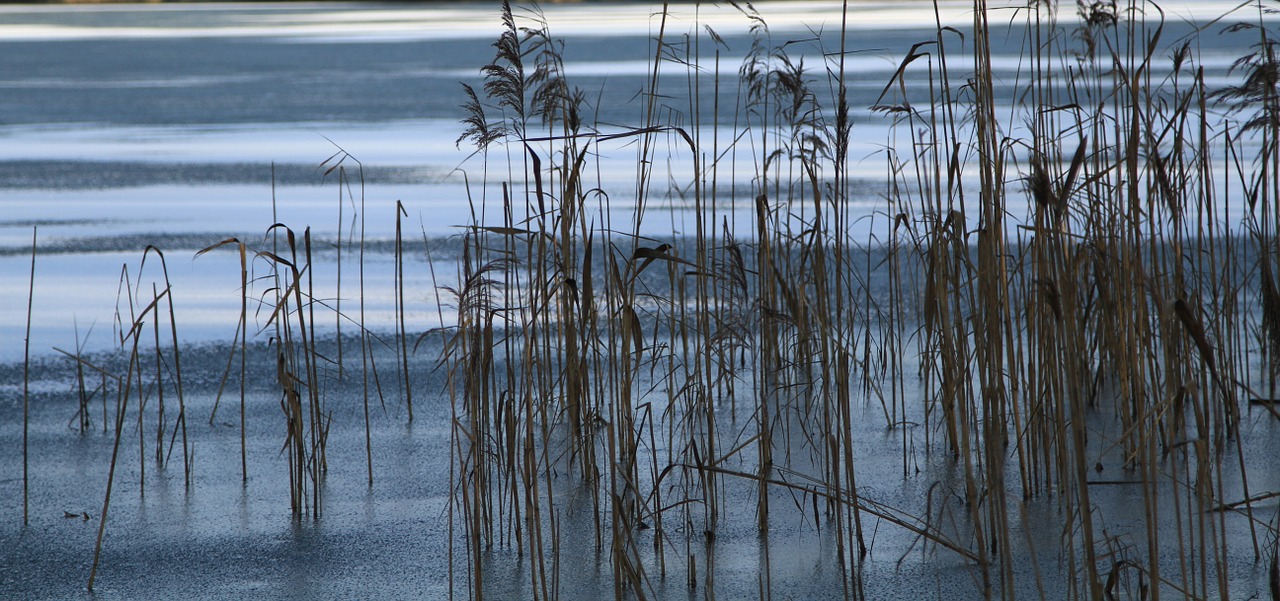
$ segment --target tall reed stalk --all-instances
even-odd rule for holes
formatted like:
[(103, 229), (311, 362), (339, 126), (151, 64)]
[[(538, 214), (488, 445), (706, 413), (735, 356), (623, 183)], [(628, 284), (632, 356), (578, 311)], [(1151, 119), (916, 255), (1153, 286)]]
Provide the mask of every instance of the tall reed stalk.
[(33, 226), (31, 267), (29, 283), (26, 328), (24, 338), (23, 397), (23, 526), (27, 525), (29, 521), (29, 417), (30, 396), (29, 391), (30, 367), (30, 337), (33, 306), (38, 226)]
[[(139, 311), (133, 321), (121, 333), (121, 345), (129, 349), (127, 365), (117, 399), (115, 418), (115, 433), (102, 510), (99, 516), (99, 526), (87, 588), (92, 592), (98, 568), (109, 512), (120, 448), (129, 400), (135, 381), (140, 382), (141, 362), (142, 358), (139, 352), (140, 340), (146, 318), (150, 315), (153, 319), (161, 299), (169, 294), (170, 290), (166, 289)], [(142, 474), (140, 474), (140, 491), (142, 488)], [(141, 420), (142, 410), (140, 406), (138, 412)]]

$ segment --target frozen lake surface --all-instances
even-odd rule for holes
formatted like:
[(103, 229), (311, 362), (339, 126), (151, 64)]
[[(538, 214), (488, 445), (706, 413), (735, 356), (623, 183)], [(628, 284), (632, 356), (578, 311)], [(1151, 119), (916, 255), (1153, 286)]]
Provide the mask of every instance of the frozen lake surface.
[[(499, 224), (493, 200), (474, 197), (478, 184), (504, 181), (506, 150), (495, 150), (488, 168), (460, 136), (464, 82), (479, 89), (501, 25), (496, 4), (291, 4), (0, 6), (0, 275), (0, 517), (0, 598), (425, 598), (464, 597), (465, 559), (449, 556), (450, 531), (450, 410), (430, 340), (412, 362), (422, 413), (411, 426), (393, 390), (374, 416), (375, 484), (366, 486), (358, 383), (332, 376), (334, 422), (323, 519), (290, 519), (274, 362), (263, 339), (255, 351), (248, 437), (251, 473), (242, 486), (234, 411), (225, 394), (216, 422), (207, 423), (237, 327), (241, 281), (235, 253), (222, 251), (195, 258), (196, 251), (231, 236), (268, 250), (267, 227), (280, 222), (315, 239), (315, 284), (349, 312), (357, 301), (355, 250), (362, 238), (368, 248), (363, 298), (367, 326), (384, 334), (395, 326), (394, 236), (398, 201), (405, 207), (406, 321), (411, 334), (454, 322), (457, 312), (436, 290), (458, 284), (459, 235), (475, 214)], [(117, 480), (96, 597), (84, 592), (112, 449), (102, 417), (86, 435), (71, 431), (73, 370), (57, 348), (103, 358), (119, 345), (113, 327), (128, 310), (119, 282), (160, 281), (154, 257), (137, 273), (148, 244), (164, 252), (190, 380), (189, 403), (196, 447), (194, 486), (185, 491), (181, 466), (172, 455), (163, 469), (132, 447)], [(674, 67), (654, 78), (674, 93), (739, 95), (738, 68), (750, 47), (749, 20), (732, 8), (677, 4), (666, 23), (646, 4), (555, 4), (542, 8), (552, 34), (564, 40), (565, 72), (591, 101), (590, 123), (606, 135), (642, 125), (657, 30), (675, 40), (713, 28), (724, 44), (699, 47), (700, 77)], [(948, 0), (935, 18), (932, 2), (851, 2), (847, 63), (852, 117), (850, 238), (865, 243), (894, 227), (882, 152), (911, 146), (892, 134), (892, 117), (871, 110), (914, 43), (933, 39), (935, 26), (971, 28), (971, 3)], [(845, 596), (832, 534), (811, 528), (795, 496), (775, 488), (778, 527), (762, 538), (747, 510), (724, 519), (716, 566), (719, 598), (757, 598), (762, 565), (770, 569), (774, 598), (837, 599)], [(878, 521), (871, 555), (861, 571), (869, 599), (980, 598), (971, 565)], [(900, 453), (901, 432), (883, 429), (878, 407), (868, 403), (857, 428), (865, 495), (880, 504), (929, 514), (937, 478), (955, 477), (955, 465), (940, 454)], [(840, 31), (839, 2), (788, 2), (757, 5), (773, 36), (820, 74)], [(1058, 508), (1052, 501), (1020, 504), (1013, 537), (1040, 562), (1048, 582), (1019, 581), (1018, 596), (1058, 598), (1074, 559), (1061, 553)], [(21, 527), (21, 385), (32, 227), (39, 229), (30, 346), (34, 362), (32, 525)], [(636, 144), (625, 139), (597, 146), (596, 187), (609, 203), (594, 216), (625, 223), (636, 209)], [(660, 191), (639, 234), (667, 242), (694, 231), (694, 213), (679, 192), (691, 169), (688, 155), (666, 154)], [(1141, 540), (1141, 495), (1121, 482), (1132, 475), (1108, 464), (1096, 500), (1110, 509), (1107, 534), (1126, 558), (1128, 536)], [(585, 545), (563, 550), (565, 599), (600, 599), (613, 593), (608, 554)], [(1266, 462), (1280, 453), (1275, 421), (1259, 410), (1244, 428), (1253, 493), (1278, 489), (1280, 482)], [(725, 157), (723, 222), (747, 231), (755, 218), (753, 200), (737, 196), (752, 182), (752, 157)], [(507, 547), (488, 556), (493, 598), (530, 598), (528, 561)], [(1228, 70), (1247, 43), (1217, 32), (1199, 38), (1197, 59), (1210, 86), (1235, 81)], [(1166, 40), (1181, 39), (1238, 2), (1166, 2)], [(1224, 568), (1234, 599), (1265, 594), (1265, 568), (1241, 542)], [(1023, 28), (1015, 24), (999, 39), (992, 59), (1007, 97), (1018, 83)], [(586, 493), (566, 487), (564, 527), (587, 539), (593, 534)], [(704, 117), (701, 137), (733, 138), (740, 116), (726, 110)], [(650, 583), (660, 599), (704, 597), (675, 575)], [(754, 489), (745, 484), (725, 490), (732, 506), (754, 505)], [(325, 351), (334, 351), (338, 318), (318, 324)], [(719, 418), (745, 432), (747, 419), (721, 407)], [(1025, 223), (1026, 200), (1016, 198), (1009, 227)], [(1217, 534), (1244, 540), (1249, 529), (1239, 520)], [(672, 574), (688, 569), (683, 550), (671, 553)], [(1121, 433), (1099, 424), (1099, 445)], [(667, 106), (676, 124), (690, 118)], [(1167, 77), (1166, 57), (1152, 69)], [(1059, 18), (1074, 20), (1074, 2)]]

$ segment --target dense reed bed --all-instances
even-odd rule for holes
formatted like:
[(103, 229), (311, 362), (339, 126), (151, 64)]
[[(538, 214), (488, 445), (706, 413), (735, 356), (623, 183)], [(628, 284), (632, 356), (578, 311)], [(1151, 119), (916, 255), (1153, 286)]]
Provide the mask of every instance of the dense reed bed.
[[(371, 411), (401, 402), (409, 423), (433, 402), (449, 406), (448, 584), (454, 598), (573, 598), (587, 557), (616, 599), (653, 599), (687, 588), (691, 597), (778, 598), (775, 541), (803, 531), (836, 575), (828, 598), (873, 599), (907, 562), (956, 566), (965, 584), (946, 594), (991, 599), (1232, 599), (1258, 591), (1231, 588), (1269, 570), (1270, 595), (1280, 599), (1274, 476), (1242, 441), (1275, 420), (1280, 357), (1277, 224), (1280, 220), (1280, 74), (1264, 2), (1251, 2), (1174, 40), (1165, 33), (1169, 17), (1153, 2), (1031, 2), (1006, 11), (975, 0), (965, 29), (936, 23), (935, 35), (912, 45), (870, 106), (852, 106), (850, 89), (868, 83), (845, 63), (858, 52), (846, 4), (837, 28), (801, 40), (776, 38), (749, 3), (655, 10), (647, 78), (631, 123), (601, 123), (590, 90), (575, 88), (565, 64), (573, 52), (534, 7), (501, 6), (502, 31), (479, 88), (463, 85), (464, 142), (476, 150), (463, 166), (473, 219), (446, 248), (423, 234), (421, 255), (408, 232), (410, 209), (396, 201), (394, 241), (366, 240), (363, 165), (341, 149), (322, 165), (338, 190), (338, 239), (321, 243), (278, 222), (260, 240), (224, 239), (196, 256), (238, 265), (239, 314), (208, 422), (213, 424), (228, 382), (239, 385), (240, 478), (249, 486), (245, 388), (258, 385), (249, 339), (264, 340), (272, 360), (291, 516), (318, 520), (323, 511), (334, 403), (327, 390), (358, 388), (369, 488), (376, 482)], [(141, 490), (149, 455), (159, 467), (180, 447), (186, 487), (197, 459), (187, 429), (178, 324), (164, 253), (149, 246), (136, 272), (122, 271), (111, 365), (64, 350), (75, 369), (79, 429), (113, 423), (114, 443), (88, 587), (93, 588), (124, 434), (136, 430)], [(393, 332), (366, 326), (366, 243), (393, 257)], [(1225, 86), (1206, 81), (1199, 41), (1219, 34), (1247, 40)], [(751, 582), (725, 582), (720, 557), (747, 540), (758, 550)], [(738, 14), (747, 48), (697, 20), (703, 10)], [(336, 290), (316, 290), (314, 254), (336, 251)], [(993, 65), (992, 43), (1021, 35), (1017, 65)], [(405, 317), (423, 297), (442, 307), (429, 325)], [(853, 156), (864, 129), (883, 137), (871, 156)], [(435, 290), (407, 290), (407, 275), (428, 268)], [(621, 168), (632, 174), (625, 189), (604, 183)], [(916, 493), (891, 495), (891, 480)]]
[[(1156, 3), (1030, 3), (1014, 12), (1007, 30), (992, 24), (998, 13), (979, 0), (969, 29), (943, 27), (911, 48), (870, 111), (889, 124), (882, 152), (886, 184), (870, 218), (849, 208), (864, 197), (850, 177), (850, 139), (859, 134), (848, 101), (850, 43), (843, 28), (805, 41), (777, 40), (750, 6), (733, 4), (750, 26), (752, 46), (735, 73), (719, 61), (724, 39), (709, 27), (668, 38), (666, 7), (656, 14), (650, 79), (636, 123), (590, 124), (590, 93), (574, 89), (564, 71), (565, 49), (536, 11), (503, 6), (504, 28), (480, 92), (469, 87), (466, 140), (477, 147), (471, 200), (480, 219), (466, 233), (446, 354), (455, 416), (456, 526), (463, 528), (469, 598), (485, 598), (485, 555), (498, 546), (518, 550), (533, 598), (558, 598), (563, 546), (591, 544), (608, 554), (617, 598), (645, 598), (674, 573), (715, 598), (716, 532), (727, 514), (749, 511), (762, 538), (782, 514), (831, 531), (846, 598), (862, 599), (870, 522), (904, 531), (938, 554), (954, 554), (972, 566), (978, 597), (1012, 598), (1029, 589), (1046, 598), (1229, 598), (1229, 562), (1247, 548), (1254, 562), (1275, 561), (1275, 510), (1256, 507), (1239, 433), (1246, 411), (1273, 410), (1277, 364), (1275, 68), (1271, 35), (1258, 19), (1229, 29), (1257, 36), (1231, 71), (1245, 83), (1213, 90), (1198, 63), (1197, 37), (1164, 40), (1165, 15)], [(921, 456), (946, 456), (951, 488), (922, 506), (888, 507), (863, 494), (855, 433), (870, 403), (900, 444), (902, 478), (913, 478)], [(1036, 564), (1034, 544), (1014, 538), (1028, 503), (1054, 506), (1061, 534), (1057, 565)], [(602, 163), (624, 154), (635, 168), (628, 219), (614, 219), (611, 192), (592, 186)], [(1098, 491), (1123, 486), (1141, 507), (1136, 536), (1114, 537)], [(563, 497), (591, 497), (595, 535), (565, 538)], [(1012, 74), (991, 65), (991, 39), (1023, 34), (1021, 59)], [(644, 219), (663, 219), (664, 205), (679, 206), (681, 232), (660, 240), (641, 235)], [(758, 596), (771, 597), (768, 543), (764, 544)], [(1223, 19), (1232, 23), (1266, 7), (1250, 4)], [(751, 510), (726, 490), (750, 486)], [(879, 222), (858, 240), (856, 218)]]

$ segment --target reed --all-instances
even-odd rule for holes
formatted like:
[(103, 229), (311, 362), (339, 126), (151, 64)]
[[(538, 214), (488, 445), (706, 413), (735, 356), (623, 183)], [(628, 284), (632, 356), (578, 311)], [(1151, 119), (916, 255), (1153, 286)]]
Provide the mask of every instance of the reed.
[[(96, 577), (109, 513), (111, 497), (115, 479), (115, 475), (129, 399), (132, 394), (131, 386), (141, 383), (142, 357), (139, 351), (140, 340), (146, 319), (149, 315), (154, 317), (161, 299), (170, 293), (166, 290), (141, 309), (127, 328), (121, 331), (121, 346), (129, 349), (126, 371), (120, 379), (122, 383), (117, 398), (115, 417), (115, 431), (112, 454), (107, 475), (107, 481), (102, 510), (99, 515), (99, 527), (87, 587), (92, 592)], [(144, 474), (140, 472), (139, 488), (141, 492), (144, 488), (143, 482)], [(138, 407), (139, 421), (141, 421), (142, 408)], [(144, 447), (140, 442), (140, 450)]]
[(93, 397), (100, 392), (106, 393), (105, 388), (96, 388), (91, 392), (87, 386), (84, 370), (85, 366), (82, 360), (82, 354), (84, 349), (82, 339), (79, 333), (78, 323), (73, 320), (73, 331), (77, 342), (75, 354), (67, 353), (55, 347), (55, 349), (73, 360), (76, 372), (74, 387), (79, 404), (77, 412), (72, 419), (76, 424), (76, 429), (82, 434), (86, 433), (92, 426), (91, 422), (89, 405)]
[(408, 413), (408, 421), (413, 422), (413, 404), (411, 380), (409, 364), (408, 337), (406, 333), (405, 316), (404, 283), (404, 272), (401, 216), (409, 216), (401, 201), (397, 200), (396, 205), (395, 228), (395, 308), (398, 344), (398, 351), (401, 360), (400, 371), (401, 387), (404, 395)]
[[(177, 393), (179, 413), (171, 437), (168, 454), (172, 454), (173, 445), (179, 435), (181, 436), (184, 482), (186, 488), (190, 489), (192, 465), (190, 447), (188, 440), (186, 417), (186, 400), (183, 384), (181, 356), (181, 350), (172, 294), (166, 294), (167, 310), (172, 357), (173, 361), (172, 378)], [(163, 447), (163, 433), (165, 421), (163, 415), (163, 386), (161, 378), (164, 372), (159, 331), (159, 320), (153, 321), (157, 366), (156, 376), (157, 380), (158, 401), (160, 414), (157, 427), (157, 462), (161, 461), (161, 451)], [(140, 271), (144, 267), (148, 256), (154, 253), (160, 261), (165, 290), (172, 290), (166, 259), (162, 250), (149, 244), (144, 251)], [(153, 298), (156, 294), (156, 286), (153, 282)], [(163, 462), (167, 464), (167, 455)]]
[[(342, 322), (352, 320), (341, 310), (342, 292), (342, 217), (344, 200), (352, 205), (353, 214), (347, 231), (350, 237), (348, 248), (355, 239), (358, 219), (359, 240), (357, 248), (359, 304), (358, 317), (355, 324), (359, 331), (361, 350), (361, 372), (365, 429), (367, 478), (369, 486), (373, 487), (374, 477), (371, 426), (369, 411), (370, 383), (371, 377), (381, 404), (386, 408), (372, 352), (372, 340), (366, 328), (365, 297), (365, 262), (366, 228), (365, 178), (364, 165), (360, 160), (339, 146), (336, 152), (321, 163), (325, 177), (337, 173), (339, 220), (336, 249), (337, 258), (337, 278), (334, 308), (335, 334), (337, 341), (337, 362), (339, 379), (343, 379), (346, 370), (343, 355)], [(359, 208), (355, 207), (357, 194), (352, 188), (353, 182), (347, 168), (347, 162), (355, 163), (359, 193)], [(407, 356), (403, 343), (400, 348), (405, 360), (399, 366), (402, 382), (407, 392)], [(396, 258), (397, 290), (402, 292), (401, 261)], [(396, 254), (400, 253), (399, 233), (400, 229), (398, 209)], [(412, 416), (412, 399), (406, 395), (407, 405)], [(402, 294), (397, 294), (397, 308), (403, 305)], [(402, 316), (398, 308), (397, 315), (400, 320)]]
[(23, 396), (23, 523), (25, 527), (29, 522), (29, 411), (30, 399), (29, 388), (30, 366), (30, 335), (33, 304), (38, 228), (33, 225), (31, 271), (30, 271), (26, 329), (24, 339)]
[[(308, 515), (319, 517), (322, 505), (320, 481), (326, 468), (325, 447), (328, 430), (328, 420), (319, 391), (318, 363), (322, 360), (316, 351), (314, 330), (308, 327), (308, 323), (314, 324), (314, 297), (309, 277), (311, 245), (309, 228), (304, 231), (302, 261), (299, 257), (297, 238), (293, 230), (282, 224), (275, 224), (267, 231), (284, 230), (289, 259), (271, 253), (259, 252), (258, 256), (268, 261), (273, 267), (286, 269), (283, 289), (279, 290), (275, 307), (267, 322), (268, 326), (275, 324), (281, 335), (277, 342), (277, 381), (282, 391), (281, 406), (286, 422), (286, 448), (288, 452), (290, 471), (291, 509), (296, 516)], [(306, 286), (308, 301), (304, 302), (303, 272), (309, 274)]]
[(304, 231), (301, 258), (295, 231), (282, 224), (277, 224), (268, 229), (268, 235), (278, 230), (283, 230), (288, 259), (272, 251), (254, 251), (238, 239), (228, 238), (198, 251), (197, 257), (226, 246), (234, 246), (240, 256), (241, 308), (237, 330), (241, 363), (240, 385), (241, 389), (240, 432), (242, 479), (247, 482), (247, 463), (245, 409), (247, 313), (249, 255), (256, 261), (263, 261), (271, 270), (270, 281), (279, 283), (265, 292), (275, 296), (263, 329), (274, 328), (277, 333), (271, 340), (276, 349), (276, 379), (282, 393), (280, 404), (285, 420), (285, 441), (281, 448), (288, 458), (291, 510), (297, 516), (308, 514), (318, 518), (321, 510), (320, 484), (327, 467), (326, 449), (331, 418), (320, 392), (320, 364), (328, 361), (317, 349), (314, 281), (311, 277), (312, 247), (310, 229)]
[(247, 323), (249, 287), (248, 248), (244, 243), (235, 238), (227, 238), (213, 245), (204, 248), (194, 253), (196, 258), (223, 246), (234, 245), (238, 252), (240, 263), (240, 307), (238, 323), (231, 345), (223, 375), (220, 380), (213, 407), (210, 413), (209, 425), (214, 423), (223, 391), (231, 372), (233, 362), (237, 354), (237, 343), (239, 344), (238, 353), (240, 358), (239, 381), (240, 394), (239, 415), (240, 447), (242, 483), (248, 481), (246, 429), (247, 341), (249, 336)]
[[(107, 417), (106, 400), (110, 390), (108, 384), (108, 380), (114, 380), (118, 388), (120, 384), (120, 379), (118, 375), (92, 362), (84, 356), (81, 338), (77, 335), (78, 346), (75, 354), (53, 346), (55, 351), (69, 358), (74, 362), (76, 371), (75, 385), (80, 407), (73, 419), (79, 432), (84, 435), (92, 426), (89, 414), (89, 404), (93, 396), (100, 396), (103, 400), (103, 419), (105, 423)], [(91, 391), (86, 390), (84, 368), (88, 368), (101, 376), (101, 383)]]

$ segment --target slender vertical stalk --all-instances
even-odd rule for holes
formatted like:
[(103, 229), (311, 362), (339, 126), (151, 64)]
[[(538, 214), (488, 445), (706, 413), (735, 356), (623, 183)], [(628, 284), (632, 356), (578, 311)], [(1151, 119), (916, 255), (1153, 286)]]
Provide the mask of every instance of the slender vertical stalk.
[(407, 217), (408, 215), (401, 201), (397, 200), (396, 205), (395, 232), (395, 263), (396, 315), (399, 343), (399, 352), (401, 360), (401, 372), (402, 386), (406, 402), (409, 422), (413, 421), (413, 405), (410, 375), (408, 363), (408, 351), (405, 318), (404, 283), (404, 273), (402, 239), (402, 227), (401, 216)]
[[(145, 317), (154, 311), (159, 299), (155, 298), (138, 316), (129, 327), (127, 332), (122, 332), (122, 343), (132, 339), (132, 345), (128, 364), (117, 401), (116, 422), (112, 456), (108, 473), (108, 480), (102, 510), (99, 517), (99, 526), (89, 580), (87, 586), (88, 590), (92, 591), (96, 576), (107, 520), (116, 467), (119, 453), (128, 401), (131, 392), (130, 387), (134, 381), (134, 374), (138, 375), (138, 384), (141, 388), (141, 367), (138, 348)], [(142, 411), (141, 405), (139, 411), (140, 415)]]
[(371, 370), (376, 383), (376, 373), (370, 349), (371, 344), (366, 327), (365, 282), (366, 215), (363, 168), (361, 166), (360, 171), (361, 184), (359, 218), (360, 238), (358, 248), (359, 325), (362, 365), (362, 393), (366, 435), (366, 456), (369, 488), (372, 488), (374, 480), (371, 440), (371, 429), (369, 417), (370, 375)]
[(23, 409), (23, 525), (27, 526), (29, 519), (29, 410), (30, 338), (33, 305), (37, 242), (37, 226), (33, 226), (32, 245), (32, 253), (26, 326), (24, 341)]
[(241, 306), (239, 318), (240, 344), (240, 376), (239, 380), (240, 394), (239, 416), (240, 420), (240, 445), (242, 473), (242, 483), (248, 483), (247, 470), (246, 415), (247, 345), (247, 309), (248, 287), (247, 255), (244, 243), (237, 241), (237, 247), (239, 254), (241, 274)]
[[(154, 350), (156, 370), (155, 383), (157, 394), (157, 423), (155, 449), (156, 464), (157, 468), (164, 468), (164, 451), (163, 437), (165, 429), (165, 414), (164, 393), (162, 351), (160, 341), (159, 319), (152, 319), (152, 328), (154, 336)], [(159, 297), (157, 286), (153, 282), (153, 302), (157, 302)]]
[(345, 181), (345, 172), (339, 171), (338, 190), (337, 232), (335, 245), (336, 279), (335, 305), (334, 309), (335, 319), (335, 334), (337, 345), (336, 358), (339, 380), (345, 376), (345, 369), (343, 357), (342, 322), (344, 318), (342, 311), (342, 272), (343, 250), (342, 242), (343, 230), (343, 185)]

